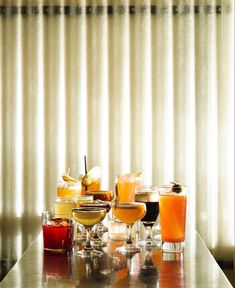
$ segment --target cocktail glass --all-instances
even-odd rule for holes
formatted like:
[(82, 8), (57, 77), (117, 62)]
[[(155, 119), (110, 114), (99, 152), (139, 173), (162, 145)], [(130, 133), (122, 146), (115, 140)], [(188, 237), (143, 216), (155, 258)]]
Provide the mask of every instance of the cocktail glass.
[(116, 202), (121, 203), (130, 202), (134, 202), (135, 200), (135, 188), (141, 185), (142, 181), (142, 174), (140, 173), (127, 173), (129, 174), (119, 175), (117, 176), (115, 180), (115, 194)]
[[(107, 243), (102, 240), (99, 236), (99, 234), (103, 235), (104, 231), (107, 232), (107, 228), (103, 225), (102, 221), (94, 226), (95, 230), (93, 237), (91, 239), (94, 245), (100, 247), (108, 246), (107, 245)], [(109, 202), (106, 202), (97, 200), (89, 203), (81, 203), (80, 207), (92, 207), (105, 208), (107, 212), (107, 214), (110, 210), (111, 206)]]
[(161, 242), (159, 241), (155, 241), (152, 237), (152, 228), (158, 217), (159, 213), (159, 203), (158, 188), (150, 185), (146, 185), (142, 186), (136, 187), (135, 192), (135, 201), (138, 202), (145, 203), (146, 205), (146, 213), (144, 217), (141, 220), (145, 228), (146, 234), (145, 240), (141, 241), (138, 242), (138, 246), (143, 247), (161, 247)]
[(186, 187), (173, 182), (170, 184), (159, 187), (159, 196), (160, 214), (161, 228), (162, 244), (162, 248), (163, 252), (172, 252), (178, 253), (184, 251), (185, 237), (186, 212), (186, 204), (187, 200), (186, 191)]
[[(80, 242), (84, 242), (86, 239), (86, 232), (84, 226), (76, 222), (75, 223), (75, 227), (74, 238), (75, 242), (80, 243)], [(83, 203), (88, 203), (93, 201), (93, 196), (78, 196), (80, 197), (76, 197), (76, 208), (80, 208), (80, 205)]]
[(72, 197), (64, 196), (66, 197), (56, 197), (54, 201), (55, 214), (58, 215), (62, 214), (66, 214), (69, 215), (70, 220), (72, 217), (72, 209), (75, 208), (76, 208), (76, 198)]
[[(87, 190), (86, 195), (92, 196), (95, 201), (99, 201), (99, 200), (103, 202), (104, 201), (110, 203), (113, 199), (113, 191), (107, 191), (101, 190), (103, 191), (88, 191)], [(108, 228), (102, 222), (98, 224), (99, 232), (102, 233), (108, 232)], [(109, 210), (106, 212), (108, 213), (110, 209), (109, 207)]]
[(84, 175), (80, 175), (79, 178), (80, 183), (81, 181), (82, 189), (82, 194), (85, 194), (86, 191), (99, 191), (101, 188), (101, 171), (100, 167), (96, 166), (97, 167), (94, 167), (90, 170)]
[(55, 214), (48, 211), (44, 211), (42, 215), (43, 240), (44, 244), (44, 249), (49, 251), (56, 252), (67, 252), (72, 250), (73, 238), (73, 222), (70, 218), (70, 215), (60, 214)]
[(104, 208), (94, 207), (83, 207), (79, 208), (74, 208), (72, 211), (73, 215), (73, 219), (84, 226), (86, 230), (87, 235), (87, 239), (84, 247), (81, 251), (77, 251), (75, 254), (79, 256), (84, 257), (99, 256), (103, 254), (103, 252), (95, 250), (91, 245), (91, 230), (93, 226), (99, 223), (104, 219), (107, 212), (108, 211)]
[(131, 234), (132, 227), (134, 223), (135, 223), (145, 216), (146, 212), (146, 207), (145, 203), (131, 202), (127, 203), (117, 203), (113, 204), (112, 208), (112, 212), (115, 217), (126, 224), (127, 226), (127, 239), (124, 246), (117, 248), (117, 251), (121, 253), (128, 254), (139, 252), (141, 250), (137, 247), (136, 247), (132, 241)]

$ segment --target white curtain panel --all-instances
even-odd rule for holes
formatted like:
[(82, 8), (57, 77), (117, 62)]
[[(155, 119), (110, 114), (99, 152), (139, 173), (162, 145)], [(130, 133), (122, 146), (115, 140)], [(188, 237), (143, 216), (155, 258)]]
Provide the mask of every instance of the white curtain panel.
[(69, 166), (74, 173), (84, 172), (83, 156), (87, 154), (88, 168), (98, 165), (102, 170), (102, 189), (113, 189), (115, 175), (127, 172), (142, 171), (144, 182), (158, 185), (177, 180), (189, 186), (188, 203), (188, 215), (189, 227), (197, 230), (218, 259), (232, 260), (234, 244), (234, 135), (233, 28), (234, 13), (232, 0), (208, 1), (179, 0), (103, 1), (0, 1), (0, 134), (0, 190), (0, 209), (1, 217), (39, 216), (43, 210), (51, 208), (55, 194), (57, 181)]

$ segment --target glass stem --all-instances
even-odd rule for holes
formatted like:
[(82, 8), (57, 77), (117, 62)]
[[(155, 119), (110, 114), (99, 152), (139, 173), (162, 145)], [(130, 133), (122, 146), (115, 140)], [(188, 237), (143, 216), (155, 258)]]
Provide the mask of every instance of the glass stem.
[(132, 244), (133, 244), (131, 236), (132, 226), (132, 224), (127, 224), (127, 239), (126, 244), (129, 244), (127, 245)]
[(91, 228), (86, 228), (87, 239), (85, 243), (84, 249), (87, 250), (91, 250), (92, 248), (90, 241), (91, 237)]
[(146, 237), (146, 241), (151, 241), (152, 239), (151, 233), (152, 229), (152, 226), (148, 225), (146, 225), (145, 228), (147, 234)]

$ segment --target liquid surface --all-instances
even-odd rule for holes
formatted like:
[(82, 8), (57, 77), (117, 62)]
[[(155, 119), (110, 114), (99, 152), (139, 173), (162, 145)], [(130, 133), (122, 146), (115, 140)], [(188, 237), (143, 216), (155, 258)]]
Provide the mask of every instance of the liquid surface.
[(91, 227), (100, 222), (104, 219), (107, 212), (107, 210), (102, 208), (95, 208), (87, 207), (81, 208), (83, 207), (77, 209), (73, 209), (73, 219), (87, 228), (90, 227)]
[(122, 203), (116, 204), (116, 206), (112, 208), (112, 211), (115, 217), (119, 219), (121, 221), (127, 224), (132, 224), (143, 218), (146, 213), (146, 205), (143, 203), (139, 203), (136, 202), (132, 203)]

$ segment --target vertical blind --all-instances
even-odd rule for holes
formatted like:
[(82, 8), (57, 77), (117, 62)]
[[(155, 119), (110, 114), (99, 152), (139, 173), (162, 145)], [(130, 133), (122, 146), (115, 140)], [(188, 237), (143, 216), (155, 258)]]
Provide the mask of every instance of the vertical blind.
[(57, 1), (53, 3), (40, 0), (24, 2), (0, 1), (0, 103), (1, 107), (0, 130), (0, 182), (0, 217), (31, 217), (40, 215), (42, 211), (51, 207), (55, 196), (55, 187), (60, 175), (69, 168), (76, 173), (84, 171), (83, 156), (87, 155), (89, 168), (99, 165), (102, 170), (102, 189), (112, 189), (115, 175), (131, 171), (142, 171), (144, 182), (159, 185), (176, 179), (189, 186), (188, 216), (192, 229), (196, 228), (216, 257), (231, 260), (234, 246), (234, 184), (233, 180), (234, 166), (234, 129), (233, 34), (234, 13), (232, 0), (208, 1), (179, 0), (105, 1), (90, 2), (86, 1)]

